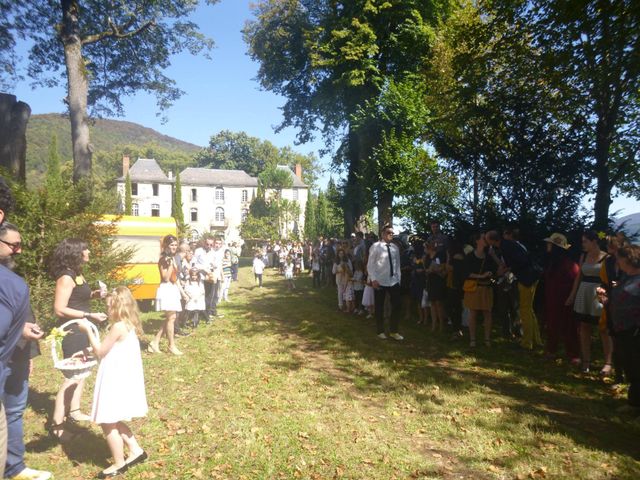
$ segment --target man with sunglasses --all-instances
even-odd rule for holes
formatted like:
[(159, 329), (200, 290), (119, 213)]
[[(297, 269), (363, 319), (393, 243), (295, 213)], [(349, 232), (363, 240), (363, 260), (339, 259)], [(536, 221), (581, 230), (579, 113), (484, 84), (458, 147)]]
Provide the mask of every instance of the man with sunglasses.
[[(21, 338), (16, 347), (9, 363), (9, 369), (2, 397), (2, 401), (6, 410), (7, 432), (7, 455), (5, 467), (5, 477), (17, 480), (47, 480), (53, 477), (50, 472), (37, 470), (26, 467), (24, 460), (25, 448), (23, 434), (23, 415), (27, 404), (28, 394), (28, 380), (30, 372), (30, 359), (40, 354), (37, 342), (31, 342), (41, 338), (44, 334), (36, 324), (31, 313), (29, 320), (25, 322)], [(0, 227), (0, 264), (11, 270), (15, 269), (15, 258), (22, 250), (21, 236), (18, 230), (14, 225), (4, 222)]]
[(384, 306), (386, 295), (389, 294), (391, 306), (390, 331), (390, 337), (399, 341), (404, 339), (398, 332), (401, 300), (400, 282), (401, 278), (401, 265), (399, 248), (393, 242), (394, 232), (392, 226), (387, 224), (383, 226), (381, 233), (381, 240), (371, 246), (367, 267), (368, 275), (374, 289), (376, 323), (378, 338), (387, 339), (384, 328)]
[[(4, 393), (6, 380), (10, 372), (9, 363), (16, 347), (22, 336), (25, 323), (31, 318), (31, 308), (29, 300), (29, 289), (23, 279), (4, 266), (0, 265), (0, 391)], [(7, 460), (7, 425), (4, 405), (0, 402), (0, 478), (4, 477), (5, 464)], [(4, 222), (6, 216), (13, 210), (14, 202), (12, 194), (4, 179), (0, 178), (0, 227)], [(6, 247), (12, 252), (20, 250), (21, 246), (17, 242), (5, 238), (5, 243), (0, 243), (0, 247)]]

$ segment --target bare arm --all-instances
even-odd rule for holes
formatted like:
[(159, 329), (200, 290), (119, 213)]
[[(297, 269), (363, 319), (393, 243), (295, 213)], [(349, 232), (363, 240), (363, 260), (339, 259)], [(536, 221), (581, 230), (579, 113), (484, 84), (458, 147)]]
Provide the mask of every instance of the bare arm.
[(580, 264), (580, 270), (577, 276), (575, 277), (571, 292), (569, 296), (565, 302), (565, 306), (569, 306), (573, 305), (577, 291), (579, 285), (582, 277), (582, 268), (581, 268), (585, 258), (584, 255), (581, 259)]
[(69, 307), (68, 302), (74, 287), (75, 287), (75, 283), (71, 277), (67, 275), (62, 275), (56, 282), (56, 286), (54, 300), (54, 311), (55, 315), (61, 318), (71, 319), (88, 318), (101, 322), (107, 319), (104, 313), (97, 312), (99, 313), (85, 312)]
[(128, 333), (127, 327), (121, 321), (113, 324), (108, 333), (102, 342), (96, 336), (88, 321), (84, 320), (79, 322), (80, 329), (86, 332), (94, 353), (97, 358), (101, 358), (105, 357), (118, 340), (119, 341), (125, 337)]

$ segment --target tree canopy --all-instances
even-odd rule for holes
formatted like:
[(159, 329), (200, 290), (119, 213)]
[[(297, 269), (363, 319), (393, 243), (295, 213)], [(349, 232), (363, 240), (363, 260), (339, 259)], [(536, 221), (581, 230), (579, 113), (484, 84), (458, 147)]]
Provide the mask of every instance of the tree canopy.
[(234, 132), (225, 130), (213, 135), (210, 139), (209, 145), (196, 156), (197, 166), (202, 167), (221, 169), (234, 169), (243, 170), (253, 176), (258, 176), (267, 169), (274, 168), (278, 165), (286, 165), (293, 169), (297, 163), (302, 166), (302, 173), (304, 182), (311, 187), (315, 184), (321, 171), (317, 158), (312, 153), (305, 155), (293, 151), (291, 147), (278, 148), (269, 141), (250, 136), (244, 132)]

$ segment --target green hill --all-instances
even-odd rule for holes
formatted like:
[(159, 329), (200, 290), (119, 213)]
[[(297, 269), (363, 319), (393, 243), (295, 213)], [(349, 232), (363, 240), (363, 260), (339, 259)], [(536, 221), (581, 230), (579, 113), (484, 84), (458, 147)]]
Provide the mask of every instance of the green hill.
[[(94, 147), (94, 164), (96, 173), (107, 181), (114, 175), (119, 175), (122, 155), (126, 153), (130, 155), (133, 163), (137, 157), (155, 158), (164, 169), (180, 169), (194, 164), (193, 157), (201, 150), (199, 146), (164, 135), (152, 129), (131, 122), (105, 119), (96, 119), (91, 126), (91, 142)], [(72, 152), (69, 117), (61, 114), (42, 114), (32, 116), (29, 121), (27, 131), (27, 166), (28, 184), (38, 184), (45, 167), (52, 138), (56, 134), (59, 155), (63, 164), (71, 165)]]

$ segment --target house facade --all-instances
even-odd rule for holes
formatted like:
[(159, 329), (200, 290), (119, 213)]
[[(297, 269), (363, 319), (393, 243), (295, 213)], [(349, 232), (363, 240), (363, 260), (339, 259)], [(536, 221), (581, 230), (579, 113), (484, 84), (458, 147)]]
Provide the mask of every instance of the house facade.
[(129, 166), (129, 157), (125, 156), (123, 160), (123, 176), (117, 180), (117, 188), (122, 204), (120, 209), (124, 212), (125, 184), (127, 172), (131, 178), (132, 198), (132, 215), (139, 216), (164, 217), (170, 217), (172, 209), (173, 179), (165, 174), (154, 159), (139, 158), (133, 166)]
[[(184, 222), (192, 229), (192, 238), (196, 239), (206, 233), (223, 236), (228, 241), (241, 241), (240, 228), (242, 223), (248, 214), (250, 204), (257, 194), (258, 180), (241, 170), (225, 170), (189, 167), (180, 172), (181, 194)], [(154, 159), (139, 159), (129, 169), (129, 157), (123, 157), (123, 176), (116, 181), (121, 200), (121, 209), (124, 210), (125, 186), (126, 173), (129, 173), (132, 185), (132, 215), (153, 216), (170, 217), (175, 179), (165, 174)], [(307, 200), (308, 188), (302, 180), (302, 170), (298, 164), (294, 173), (288, 166), (277, 166), (291, 173), (293, 187), (284, 189), (280, 193), (281, 197), (299, 203), (299, 214), (284, 226), (285, 234), (302, 233), (304, 226), (304, 214)], [(275, 192), (267, 191), (265, 196), (270, 197)]]

